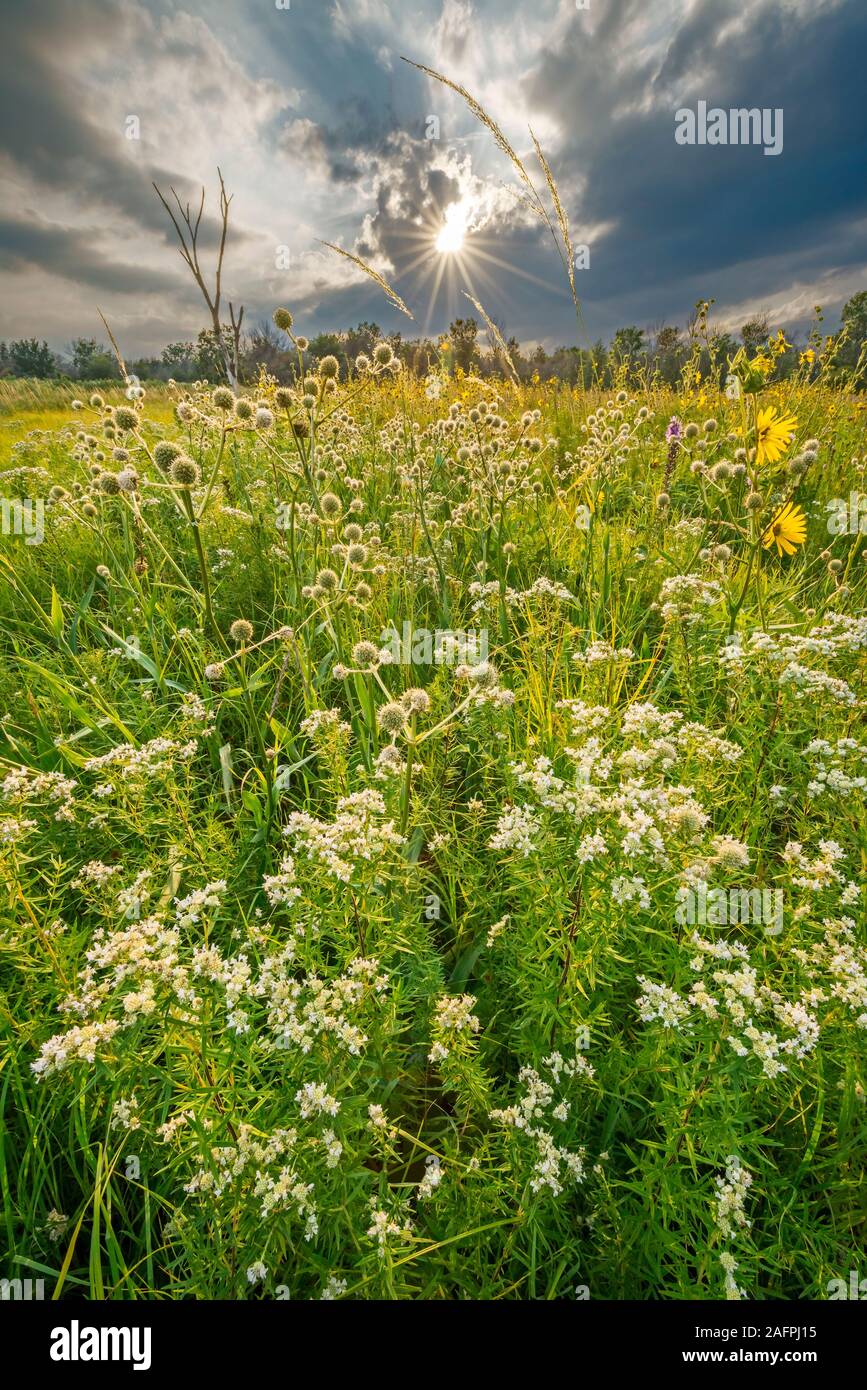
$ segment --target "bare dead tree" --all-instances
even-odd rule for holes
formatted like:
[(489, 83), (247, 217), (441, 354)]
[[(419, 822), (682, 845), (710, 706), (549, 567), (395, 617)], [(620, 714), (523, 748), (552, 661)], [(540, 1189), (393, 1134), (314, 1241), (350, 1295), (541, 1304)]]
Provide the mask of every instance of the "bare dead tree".
[(198, 286), (208, 308), (218, 349), (222, 357), (227, 379), (233, 390), (237, 391), (240, 378), (240, 339), (244, 308), (240, 308), (236, 319), (233, 303), (228, 303), (232, 335), (232, 352), (226, 343), (220, 317), (222, 294), (222, 271), (228, 233), (229, 213), (232, 196), (227, 194), (222, 174), (219, 167), (221, 232), (214, 278), (214, 289), (210, 290), (200, 263), (198, 248), (198, 239), (205, 200), (205, 191), (203, 187), (197, 213), (193, 216), (189, 202), (183, 206), (173, 186), (170, 191), (177, 208), (177, 214), (155, 182), (153, 186), (172, 222), (179, 242), (179, 252)]

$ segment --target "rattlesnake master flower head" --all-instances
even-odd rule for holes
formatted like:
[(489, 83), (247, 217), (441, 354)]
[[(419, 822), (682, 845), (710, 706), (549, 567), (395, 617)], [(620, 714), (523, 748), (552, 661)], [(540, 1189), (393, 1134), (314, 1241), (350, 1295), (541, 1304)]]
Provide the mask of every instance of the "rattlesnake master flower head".
[(390, 366), (393, 360), (393, 351), (390, 344), (383, 342), (376, 345), (373, 352), (373, 359), (376, 364), (381, 367), (385, 367)]
[(363, 566), (367, 559), (367, 547), (362, 544), (353, 544), (348, 547), (347, 552), (347, 561), (354, 569)]
[(275, 393), (275, 402), (279, 409), (289, 410), (293, 403), (293, 394), (291, 390), (285, 387), (279, 387)]
[(274, 311), (273, 320), (277, 328), (287, 333), (291, 331), (293, 324), (293, 317), (290, 311), (285, 308), (279, 308)]
[(180, 402), (176, 409), (176, 413), (178, 420), (182, 423), (190, 423), (195, 420), (197, 412), (189, 402)]
[(93, 393), (90, 397), (89, 402), (91, 407), (95, 409), (100, 409), (105, 405), (104, 398), (98, 393)]
[(268, 407), (261, 406), (256, 409), (255, 416), (255, 424), (258, 430), (267, 430), (273, 427), (274, 423), (274, 417), (272, 412)]
[(94, 503), (88, 501), (83, 504), (82, 509), (83, 514), (89, 518), (94, 518), (98, 516), (98, 510)]
[(209, 682), (214, 683), (222, 679), (224, 675), (225, 668), (223, 663), (212, 663), (205, 667), (204, 672), (204, 676)]
[(198, 465), (186, 455), (182, 454), (175, 458), (170, 467), (170, 476), (173, 482), (182, 487), (192, 487), (198, 484), (200, 477), (200, 471)]
[(234, 394), (230, 388), (225, 386), (219, 386), (212, 393), (212, 402), (215, 408), (224, 411), (232, 410), (235, 403), (235, 399)]
[(338, 496), (331, 492), (325, 492), (320, 499), (320, 505), (323, 516), (329, 518), (336, 518), (342, 513), (342, 505)]
[(176, 458), (181, 457), (182, 449), (172, 441), (165, 440), (157, 443), (153, 451), (154, 461), (163, 472), (167, 472)]
[(327, 380), (337, 378), (339, 371), (339, 363), (337, 357), (332, 355), (328, 355), (321, 360), (319, 364), (319, 375)]
[(377, 714), (377, 721), (380, 728), (384, 733), (393, 734), (401, 732), (406, 725), (408, 717), (408, 711), (402, 704), (395, 702), (390, 702), (380, 707)]
[(96, 567), (96, 574), (105, 581), (111, 581), (111, 573), (107, 566), (101, 564)]
[(380, 652), (375, 644), (366, 640), (362, 640), (355, 644), (352, 650), (353, 660), (358, 667), (372, 667), (380, 664)]
[(229, 635), (232, 641), (239, 647), (247, 645), (253, 637), (253, 625), (247, 620), (239, 618), (232, 623), (229, 630)]
[(135, 411), (127, 406), (120, 405), (116, 408), (114, 416), (114, 422), (118, 429), (124, 432), (131, 432), (137, 428), (139, 423), (139, 417)]
[(299, 416), (292, 420), (291, 425), (294, 435), (300, 439), (305, 439), (309, 436), (310, 430), (309, 423), (305, 417)]
[(107, 472), (100, 475), (98, 482), (99, 490), (108, 495), (116, 495), (122, 490), (117, 476), (112, 473)]
[(761, 509), (763, 505), (763, 499), (761, 494), (752, 490), (747, 496), (745, 500), (745, 505), (748, 510), (757, 511)]
[(355, 360), (355, 368), (358, 373), (363, 374), (369, 371), (371, 366), (370, 358), (365, 354), (359, 354)]
[(324, 568), (317, 573), (316, 583), (319, 589), (328, 592), (334, 592), (338, 588), (339, 582), (339, 578), (335, 571), (329, 568)]
[(427, 692), (419, 688), (410, 688), (403, 694), (401, 703), (408, 714), (426, 713), (430, 708), (431, 701)]
[(251, 402), (245, 398), (240, 398), (235, 401), (234, 406), (235, 415), (239, 420), (248, 421), (252, 419), (254, 414), (254, 409)]
[(732, 838), (724, 836), (716, 836), (712, 843), (714, 851), (713, 861), (723, 869), (731, 871), (748, 868), (750, 863), (750, 853), (748, 847), (741, 842)]
[(362, 528), (356, 523), (349, 523), (344, 529), (343, 535), (346, 541), (351, 544), (357, 543), (361, 541), (363, 536)]

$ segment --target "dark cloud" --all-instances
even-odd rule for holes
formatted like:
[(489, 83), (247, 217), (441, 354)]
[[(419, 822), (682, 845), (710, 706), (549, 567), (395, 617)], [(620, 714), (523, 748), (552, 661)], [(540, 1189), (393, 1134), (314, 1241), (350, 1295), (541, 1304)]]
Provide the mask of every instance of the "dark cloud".
[[(590, 336), (607, 336), (625, 322), (684, 321), (696, 298), (714, 295), (719, 309), (775, 300), (802, 322), (812, 286), (831, 286), (832, 310), (856, 286), (867, 256), (867, 189), (863, 174), (867, 113), (861, 93), (867, 22), (864, 0), (692, 0), (605, 0), (579, 12), (560, 0), (413, 0), (294, 0), (290, 11), (248, 0), (40, 0), (6, 0), (0, 75), (0, 157), (16, 191), (0, 219), (0, 276), (42, 272), (47, 296), (58, 276), (116, 297), (119, 320), (132, 335), (178, 311), (177, 337), (197, 326), (195, 296), (173, 251), (173, 235), (150, 180), (193, 200), (221, 163), (235, 196), (230, 256), (233, 295), (243, 294), (251, 319), (274, 306), (273, 244), (289, 240), (313, 251), (322, 236), (391, 268), (403, 296), (425, 316), (434, 257), (419, 255), (448, 205), (470, 191), (478, 213), (472, 286), (491, 313), (524, 340), (574, 341), (575, 318), (547, 232), (501, 191), (509, 166), (459, 100), (398, 59), (401, 53), (444, 70), (486, 100), (535, 169), (529, 140), (510, 124), (518, 105), (538, 123), (579, 243), (590, 244), (590, 267), (576, 276)], [(703, 99), (714, 106), (783, 108), (785, 149), (776, 159), (753, 147), (684, 147), (674, 141), (675, 111)], [(310, 332), (363, 316), (406, 330), (368, 281), (347, 284), (345, 264), (317, 252), (293, 293)], [(433, 309), (433, 332), (467, 306), (454, 273)], [(120, 133), (126, 107), (146, 112), (151, 139), (132, 154)], [(135, 316), (133, 295), (158, 295), (160, 310)], [(203, 250), (214, 245), (213, 192), (203, 220)], [(423, 138), (430, 110), (443, 116), (442, 141)], [(14, 331), (40, 331), (38, 302), (31, 320)]]

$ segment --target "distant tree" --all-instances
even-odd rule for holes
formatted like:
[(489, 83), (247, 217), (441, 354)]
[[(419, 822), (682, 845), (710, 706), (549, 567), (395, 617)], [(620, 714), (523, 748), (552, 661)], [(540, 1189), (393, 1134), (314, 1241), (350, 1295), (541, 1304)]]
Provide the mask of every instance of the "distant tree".
[(769, 333), (769, 324), (767, 315), (760, 314), (748, 320), (742, 327), (740, 331), (742, 340), (745, 347), (750, 354), (754, 354), (767, 340)]
[(380, 340), (382, 336), (380, 327), (375, 323), (363, 321), (354, 328), (350, 328), (344, 335), (344, 350), (349, 361), (353, 364), (358, 355), (370, 355), (376, 343)]
[(687, 351), (678, 328), (672, 325), (663, 325), (656, 333), (651, 357), (655, 368), (666, 383), (673, 385), (677, 383)]
[(119, 376), (120, 372), (113, 354), (102, 344), (91, 338), (80, 338), (73, 340), (70, 348), (74, 376), (81, 380), (100, 380)]
[(630, 326), (616, 331), (611, 344), (611, 355), (622, 361), (636, 362), (644, 350), (644, 331), (636, 326)]
[(478, 334), (478, 324), (474, 318), (470, 317), (466, 319), (459, 318), (453, 321), (449, 328), (449, 337), (454, 359), (455, 366), (461, 368), (465, 373), (472, 370), (478, 354), (477, 338)]
[(41, 344), (35, 338), (13, 341), (9, 347), (9, 359), (15, 376), (45, 378), (57, 375), (56, 359), (44, 340)]
[(196, 341), (194, 357), (199, 373), (208, 380), (222, 381), (226, 372), (226, 363), (229, 359), (233, 363), (230, 384), (237, 384), (238, 374), (236, 369), (239, 365), (235, 360), (233, 329), (224, 324), (219, 337), (210, 329), (200, 331)]

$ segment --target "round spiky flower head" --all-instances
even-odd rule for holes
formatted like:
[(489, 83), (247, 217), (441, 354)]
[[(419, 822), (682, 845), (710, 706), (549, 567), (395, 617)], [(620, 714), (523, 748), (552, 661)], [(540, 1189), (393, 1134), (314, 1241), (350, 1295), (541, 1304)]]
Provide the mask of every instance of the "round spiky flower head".
[(372, 596), (372, 589), (367, 583), (362, 581), (356, 585), (355, 592), (358, 601), (362, 603), (367, 602)]
[(257, 429), (263, 430), (267, 430), (273, 427), (274, 423), (274, 417), (272, 411), (268, 408), (264, 406), (260, 406), (256, 409), (255, 416), (255, 422)]
[(402, 704), (395, 702), (390, 702), (380, 707), (377, 716), (379, 726), (385, 733), (396, 734), (403, 730), (407, 722), (408, 712)]
[(319, 571), (316, 578), (316, 583), (319, 588), (327, 592), (333, 592), (337, 590), (339, 583), (339, 578), (335, 571), (329, 568), (326, 568)]
[(222, 679), (224, 674), (225, 669), (224, 664), (219, 662), (207, 665), (204, 670), (204, 676), (208, 681), (213, 683)]
[(320, 505), (323, 516), (330, 519), (338, 517), (342, 511), (342, 505), (338, 496), (331, 492), (325, 492), (320, 499)]
[(129, 432), (135, 430), (138, 426), (139, 422), (139, 418), (136, 412), (128, 406), (121, 405), (115, 410), (114, 421), (118, 429), (124, 432)]
[(381, 367), (389, 366), (393, 359), (393, 351), (390, 344), (386, 342), (376, 344), (373, 353), (374, 362)]
[(301, 334), (295, 339), (296, 345), (300, 352), (306, 352), (309, 347), (309, 340)]
[(319, 372), (320, 376), (326, 379), (333, 379), (337, 377), (339, 372), (339, 363), (337, 357), (333, 355), (327, 355), (319, 362)]
[(293, 316), (289, 310), (284, 308), (279, 308), (274, 311), (273, 320), (277, 328), (287, 333), (291, 331), (293, 323)]
[(252, 624), (247, 620), (239, 618), (232, 623), (229, 630), (229, 635), (233, 642), (239, 647), (247, 645), (252, 638), (254, 630)]
[(235, 415), (239, 420), (248, 421), (252, 419), (254, 414), (254, 408), (250, 401), (244, 398), (240, 398), (235, 401), (234, 406)]
[(347, 550), (347, 558), (348, 562), (354, 569), (363, 566), (367, 559), (367, 547), (362, 544), (351, 544)]
[(223, 411), (227, 411), (233, 409), (235, 402), (234, 394), (230, 388), (226, 386), (219, 386), (212, 392), (212, 402), (215, 408)]
[(89, 402), (91, 407), (95, 409), (101, 409), (104, 405), (104, 399), (100, 394), (95, 392), (90, 397)]
[(712, 842), (714, 850), (714, 861), (724, 869), (732, 871), (749, 867), (750, 861), (750, 853), (748, 847), (738, 840), (724, 836), (717, 836)]
[(405, 709), (409, 714), (426, 713), (430, 708), (431, 701), (426, 691), (420, 688), (409, 688), (402, 697), (402, 703)]
[(196, 417), (197, 413), (192, 405), (188, 402), (182, 402), (177, 405), (176, 412), (177, 417), (181, 423), (191, 423)]
[(153, 455), (155, 463), (164, 472), (168, 471), (175, 459), (181, 456), (182, 451), (178, 445), (172, 441), (159, 441), (154, 448)]
[(300, 439), (305, 439), (309, 436), (310, 428), (308, 421), (303, 415), (292, 419), (291, 425), (294, 435)]
[(349, 523), (344, 529), (343, 535), (348, 543), (356, 543), (361, 541), (363, 536), (362, 528), (356, 523)]
[(671, 814), (671, 820), (676, 830), (689, 836), (694, 837), (700, 834), (705, 822), (705, 818), (696, 806), (686, 804), (675, 808)]
[(693, 439), (697, 437), (699, 432), (698, 424), (691, 422), (686, 425), (684, 432), (684, 437), (688, 439)]
[(287, 410), (293, 405), (293, 393), (289, 388), (281, 387), (275, 391), (275, 402), (278, 408)]
[(105, 581), (111, 581), (111, 573), (107, 566), (101, 564), (96, 567), (96, 572), (97, 576)]
[(93, 502), (88, 501), (83, 504), (82, 509), (83, 514), (89, 518), (94, 518), (98, 516), (98, 510)]
[(182, 454), (175, 458), (170, 467), (170, 476), (173, 482), (182, 487), (192, 487), (198, 484), (200, 477), (200, 471), (198, 465), (186, 455)]
[(357, 666), (366, 668), (380, 665), (380, 652), (375, 644), (366, 640), (362, 640), (355, 644), (352, 650), (353, 660)]
[(108, 495), (116, 495), (122, 490), (116, 474), (106, 472), (101, 475), (98, 480), (99, 489), (104, 493)]

